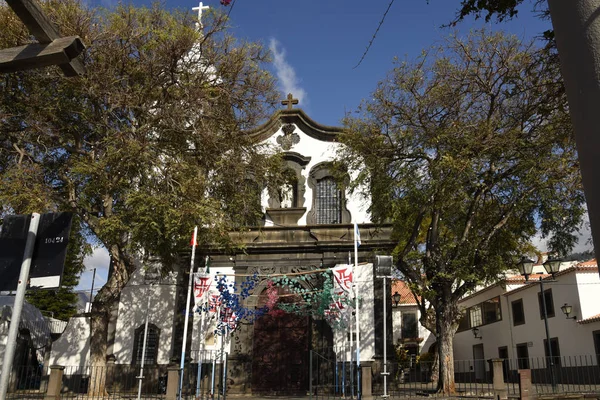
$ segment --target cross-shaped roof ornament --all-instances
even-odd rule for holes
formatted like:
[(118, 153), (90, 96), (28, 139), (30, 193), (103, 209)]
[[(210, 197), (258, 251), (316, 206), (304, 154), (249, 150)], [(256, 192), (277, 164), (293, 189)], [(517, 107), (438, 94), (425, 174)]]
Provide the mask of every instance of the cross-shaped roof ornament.
[(200, 2), (198, 7), (193, 7), (192, 10), (194, 11), (198, 11), (198, 21), (196, 24), (196, 28), (198, 29), (202, 29), (203, 27), (202, 20), (202, 16), (203, 10), (208, 10), (210, 7), (207, 5), (203, 5), (203, 2)]
[(287, 96), (287, 100), (282, 100), (281, 103), (283, 105), (287, 105), (287, 109), (290, 110), (292, 109), (294, 104), (298, 104), (298, 99), (294, 99), (292, 94), (290, 92)]

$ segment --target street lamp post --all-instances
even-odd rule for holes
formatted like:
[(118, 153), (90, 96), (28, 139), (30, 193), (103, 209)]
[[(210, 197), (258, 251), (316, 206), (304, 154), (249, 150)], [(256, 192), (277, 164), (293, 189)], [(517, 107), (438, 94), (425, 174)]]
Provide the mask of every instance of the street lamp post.
[(383, 351), (383, 370), (382, 374), (384, 379), (384, 393), (382, 398), (386, 400), (389, 396), (387, 392), (387, 376), (390, 374), (387, 370), (387, 306), (386, 283), (386, 279), (391, 277), (391, 272), (393, 261), (392, 256), (376, 256), (376, 272), (378, 277), (383, 279)]
[[(545, 329), (546, 337), (546, 343), (548, 355), (548, 367), (550, 371), (551, 384), (554, 392), (556, 388), (556, 382), (554, 370), (554, 360), (552, 352), (548, 322), (546, 299), (544, 289), (544, 281), (542, 277), (539, 277), (538, 281), (540, 286), (540, 292)], [(520, 274), (524, 276), (526, 281), (528, 282), (533, 269), (534, 261), (523, 257), (519, 263)], [(555, 273), (559, 271), (561, 260), (554, 258), (549, 258), (543, 265), (547, 273), (551, 274), (553, 279)], [(554, 279), (546, 281), (548, 283), (554, 282)]]

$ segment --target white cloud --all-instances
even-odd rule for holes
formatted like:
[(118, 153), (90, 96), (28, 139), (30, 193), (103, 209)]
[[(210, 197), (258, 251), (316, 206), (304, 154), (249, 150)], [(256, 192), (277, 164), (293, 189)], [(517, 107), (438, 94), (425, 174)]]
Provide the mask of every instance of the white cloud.
[(273, 55), (275, 71), (279, 81), (279, 87), (286, 97), (289, 92), (293, 94), (294, 98), (299, 99), (299, 106), (305, 106), (308, 102), (306, 91), (301, 87), (294, 68), (286, 61), (286, 52), (275, 38), (270, 38), (269, 48)]
[(94, 292), (96, 292), (106, 283), (107, 279), (110, 262), (110, 257), (108, 251), (103, 247), (97, 247), (93, 249), (93, 253), (84, 259), (85, 270), (81, 275), (79, 284), (76, 288), (76, 290), (85, 290), (90, 291), (93, 277), (93, 269), (96, 268), (96, 273), (94, 281)]

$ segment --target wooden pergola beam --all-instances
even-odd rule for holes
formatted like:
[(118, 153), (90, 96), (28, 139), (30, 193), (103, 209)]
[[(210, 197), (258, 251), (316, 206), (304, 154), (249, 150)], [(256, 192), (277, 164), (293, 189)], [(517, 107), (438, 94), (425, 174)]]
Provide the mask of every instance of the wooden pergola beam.
[[(36, 37), (41, 45), (49, 45), (61, 38), (57, 30), (38, 4), (33, 0), (6, 0), (7, 3), (26, 26), (31, 34)], [(57, 43), (45, 48), (46, 54), (44, 64), (40, 63), (36, 66), (45, 66), (58, 64), (66, 76), (76, 76), (81, 75), (85, 72), (82, 62), (75, 58), (85, 47), (78, 37), (70, 37), (72, 42), (68, 45), (64, 42)], [(51, 64), (46, 63), (51, 59), (48, 52), (55, 51), (62, 46), (63, 50), (63, 54), (69, 59), (65, 59), (56, 53), (56, 58), (59, 62)], [(33, 58), (25, 64), (32, 68), (36, 67), (35, 62), (35, 58)], [(27, 51), (30, 56), (34, 54), (35, 50)], [(43, 51), (39, 47), (37, 51)]]
[(84, 46), (81, 40), (78, 36), (72, 36), (57, 39), (45, 44), (37, 43), (0, 50), (0, 73), (12, 72), (53, 65), (69, 65), (75, 57), (83, 51)]

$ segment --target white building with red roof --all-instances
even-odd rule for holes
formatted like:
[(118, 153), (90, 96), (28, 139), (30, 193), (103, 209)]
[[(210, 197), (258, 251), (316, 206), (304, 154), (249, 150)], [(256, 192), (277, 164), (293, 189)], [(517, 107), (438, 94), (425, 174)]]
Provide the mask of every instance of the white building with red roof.
[(421, 300), (413, 294), (406, 282), (399, 280), (394, 280), (391, 287), (392, 305), (393, 343), (396, 345), (401, 344), (412, 355), (417, 355), (428, 351), (430, 346), (435, 339), (429, 330), (419, 323), (420, 313), (417, 300)]
[[(520, 368), (543, 369), (550, 350), (558, 367), (576, 358), (580, 364), (597, 366), (600, 348), (600, 280), (596, 259), (574, 265), (568, 264), (553, 276), (546, 274), (532, 274), (527, 283), (521, 275), (509, 276), (504, 280), (475, 292), (459, 301), (464, 313), (454, 341), (454, 360), (506, 358), (511, 370)], [(485, 379), (489, 374), (489, 364), (484, 362), (461, 363), (467, 373), (474, 373), (476, 378)], [(541, 290), (542, 284), (546, 305), (550, 349), (546, 347), (546, 333)]]

